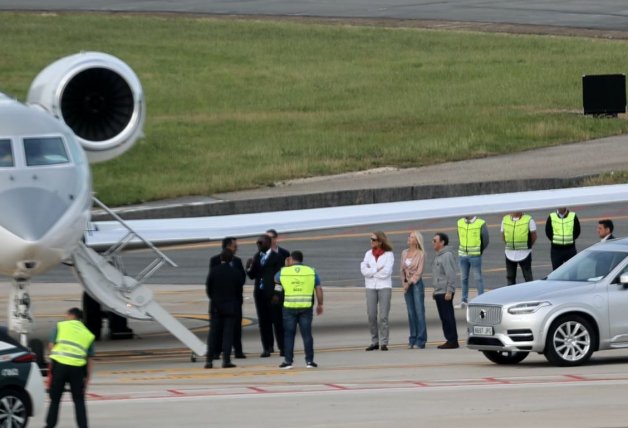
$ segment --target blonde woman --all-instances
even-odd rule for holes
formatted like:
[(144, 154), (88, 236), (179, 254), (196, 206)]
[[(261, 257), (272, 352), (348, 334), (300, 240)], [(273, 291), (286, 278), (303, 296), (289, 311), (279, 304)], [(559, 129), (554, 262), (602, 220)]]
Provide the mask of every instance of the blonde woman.
[(410, 333), (408, 344), (409, 349), (415, 348), (424, 349), (427, 341), (427, 334), (425, 317), (424, 294), (424, 284), (422, 280), (422, 276), (425, 258), (425, 254), (422, 234), (418, 231), (414, 231), (409, 234), (407, 241), (408, 248), (402, 251), (400, 265), (400, 276), (404, 292), (404, 297), (407, 308)]
[(388, 319), (392, 292), (392, 274), (394, 267), (394, 256), (392, 249), (384, 232), (377, 231), (371, 234), (370, 240), (371, 249), (367, 251), (361, 264), (361, 272), (365, 279), (367, 307), (367, 312), (371, 336), (371, 344), (365, 351), (379, 350), (388, 351), (389, 333)]

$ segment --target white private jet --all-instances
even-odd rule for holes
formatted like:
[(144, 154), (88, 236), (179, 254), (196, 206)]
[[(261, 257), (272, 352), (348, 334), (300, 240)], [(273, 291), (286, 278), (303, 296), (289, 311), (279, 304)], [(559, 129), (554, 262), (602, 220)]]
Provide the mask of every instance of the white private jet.
[[(151, 291), (143, 282), (164, 263), (175, 264), (153, 245), (215, 239), (227, 236), (249, 236), (259, 234), (272, 227), (288, 232), (371, 224), (376, 217), (384, 223), (459, 216), (471, 213), (492, 213), (628, 201), (628, 185), (622, 185), (540, 191), (293, 211), (289, 213), (266, 213), (185, 219), (123, 221), (112, 213), (116, 221), (89, 223), (93, 200), (89, 163), (104, 161), (120, 156), (141, 137), (145, 114), (145, 106), (141, 84), (132, 69), (119, 59), (105, 53), (85, 52), (60, 59), (43, 70), (34, 80), (25, 105), (0, 93), (0, 241), (0, 273), (12, 278), (13, 290), (9, 306), (9, 328), (20, 335), (22, 343), (26, 344), (32, 321), (28, 289), (31, 278), (63, 262), (73, 265), (79, 280), (90, 295), (112, 311), (128, 318), (159, 321), (198, 356), (205, 355), (206, 345), (154, 301)], [(118, 262), (120, 252), (129, 244), (148, 246), (156, 252), (157, 258), (135, 277), (126, 275)], [(93, 248), (108, 249), (99, 254)]]

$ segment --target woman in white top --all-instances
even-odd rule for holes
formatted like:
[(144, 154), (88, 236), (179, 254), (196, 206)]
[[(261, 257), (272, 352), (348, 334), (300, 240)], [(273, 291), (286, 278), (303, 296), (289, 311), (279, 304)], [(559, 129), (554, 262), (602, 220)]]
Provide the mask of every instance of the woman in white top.
[[(388, 351), (389, 330), (388, 321), (392, 291), (392, 282), (391, 278), (394, 265), (394, 256), (392, 249), (384, 232), (378, 231), (371, 234), (371, 249), (367, 251), (361, 265), (361, 272), (365, 279), (367, 311), (371, 337), (371, 344), (365, 351), (379, 350)], [(378, 320), (378, 305), (379, 307), (379, 323)]]
[(422, 234), (418, 231), (412, 231), (407, 240), (408, 248), (404, 250), (401, 255), (400, 270), (400, 276), (404, 292), (404, 297), (407, 307), (410, 332), (408, 347), (411, 349), (416, 347), (423, 350), (427, 341), (427, 334), (425, 317), (424, 294), (424, 286), (422, 278), (425, 256)]

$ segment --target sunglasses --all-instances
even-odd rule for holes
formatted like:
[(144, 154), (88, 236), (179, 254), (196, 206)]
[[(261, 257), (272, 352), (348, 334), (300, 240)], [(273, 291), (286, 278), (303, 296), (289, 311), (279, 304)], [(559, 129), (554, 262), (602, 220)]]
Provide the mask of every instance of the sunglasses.
[(379, 240), (376, 238), (371, 238), (369, 239), (373, 242), (377, 242)]

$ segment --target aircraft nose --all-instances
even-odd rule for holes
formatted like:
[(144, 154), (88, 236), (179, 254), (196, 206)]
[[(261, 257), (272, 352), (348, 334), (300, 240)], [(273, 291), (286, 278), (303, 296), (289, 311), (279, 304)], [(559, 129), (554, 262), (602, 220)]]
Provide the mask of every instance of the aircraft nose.
[(36, 241), (45, 235), (67, 210), (69, 204), (57, 194), (45, 189), (37, 188), (21, 188), (4, 191), (0, 193), (0, 204), (2, 211), (2, 216), (0, 220), (0, 226), (26, 241)]

